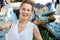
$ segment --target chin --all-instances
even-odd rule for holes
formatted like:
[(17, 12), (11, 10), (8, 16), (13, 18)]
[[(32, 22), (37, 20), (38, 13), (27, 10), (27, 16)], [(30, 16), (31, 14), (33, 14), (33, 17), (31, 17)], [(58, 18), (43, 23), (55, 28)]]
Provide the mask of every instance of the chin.
[(25, 17), (21, 19), (26, 20), (29, 19)]

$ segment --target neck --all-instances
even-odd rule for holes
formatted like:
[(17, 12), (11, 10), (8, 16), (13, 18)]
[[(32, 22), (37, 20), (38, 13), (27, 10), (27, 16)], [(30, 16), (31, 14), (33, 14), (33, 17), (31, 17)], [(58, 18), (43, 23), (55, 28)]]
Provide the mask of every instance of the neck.
[(21, 20), (20, 18), (19, 24), (25, 24), (29, 21), (27, 20)]

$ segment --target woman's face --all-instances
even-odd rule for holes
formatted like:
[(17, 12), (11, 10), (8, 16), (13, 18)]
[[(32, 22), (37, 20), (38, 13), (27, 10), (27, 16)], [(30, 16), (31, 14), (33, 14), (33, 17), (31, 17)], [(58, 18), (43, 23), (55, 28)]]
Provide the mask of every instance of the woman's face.
[(24, 4), (22, 4), (21, 8), (20, 6), (20, 10), (19, 13), (20, 11), (20, 15), (19, 18), (21, 19), (25, 19), (23, 20), (29, 19), (30, 16), (32, 12), (32, 6), (30, 4), (26, 3)]

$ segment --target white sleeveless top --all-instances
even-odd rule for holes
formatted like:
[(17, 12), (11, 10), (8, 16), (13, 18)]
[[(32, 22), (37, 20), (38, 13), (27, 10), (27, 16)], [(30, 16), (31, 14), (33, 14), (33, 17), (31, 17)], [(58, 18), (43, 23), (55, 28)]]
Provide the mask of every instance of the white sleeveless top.
[(33, 38), (33, 28), (37, 26), (36, 25), (30, 22), (28, 22), (26, 27), (23, 31), (19, 33), (18, 30), (18, 24), (19, 22), (18, 21), (16, 22), (17, 21), (13, 22), (12, 26), (9, 32), (8, 33), (8, 40), (32, 40)]

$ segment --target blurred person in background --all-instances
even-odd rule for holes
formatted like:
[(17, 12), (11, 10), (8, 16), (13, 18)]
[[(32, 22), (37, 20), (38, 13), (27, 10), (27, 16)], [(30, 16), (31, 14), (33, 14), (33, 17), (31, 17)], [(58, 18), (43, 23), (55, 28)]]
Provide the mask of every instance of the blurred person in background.
[[(4, 2), (4, 0), (0, 0), (0, 24), (3, 24), (3, 20), (4, 22), (3, 18), (4, 19), (2, 14), (3, 14), (2, 10), (5, 5)], [(1, 28), (0, 31), (0, 40), (5, 40), (5, 33)]]
[[(7, 18), (6, 20), (9, 19), (8, 17), (10, 16), (6, 15), (7, 17), (4, 17), (4, 13), (6, 13), (6, 11), (8, 8), (5, 9), (3, 8), (8, 4), (10, 4), (11, 2), (13, 2), (12, 0), (0, 0), (0, 24), (3, 24), (4, 22), (3, 21), (5, 21), (5, 20), (3, 20), (3, 17), (4, 17), (4, 19)], [(0, 40), (5, 40), (5, 30), (0, 29)], [(14, 15), (12, 11), (12, 15)], [(9, 10), (7, 11), (7, 14)], [(14, 18), (11, 18), (14, 19)], [(5, 12), (3, 13), (3, 12)], [(16, 17), (14, 16), (14, 17)], [(5, 11), (4, 11), (5, 10)], [(2, 14), (2, 15), (1, 14)], [(3, 15), (3, 16), (2, 15)]]
[(60, 15), (60, 0), (56, 0), (56, 10), (55, 14), (58, 15)]

